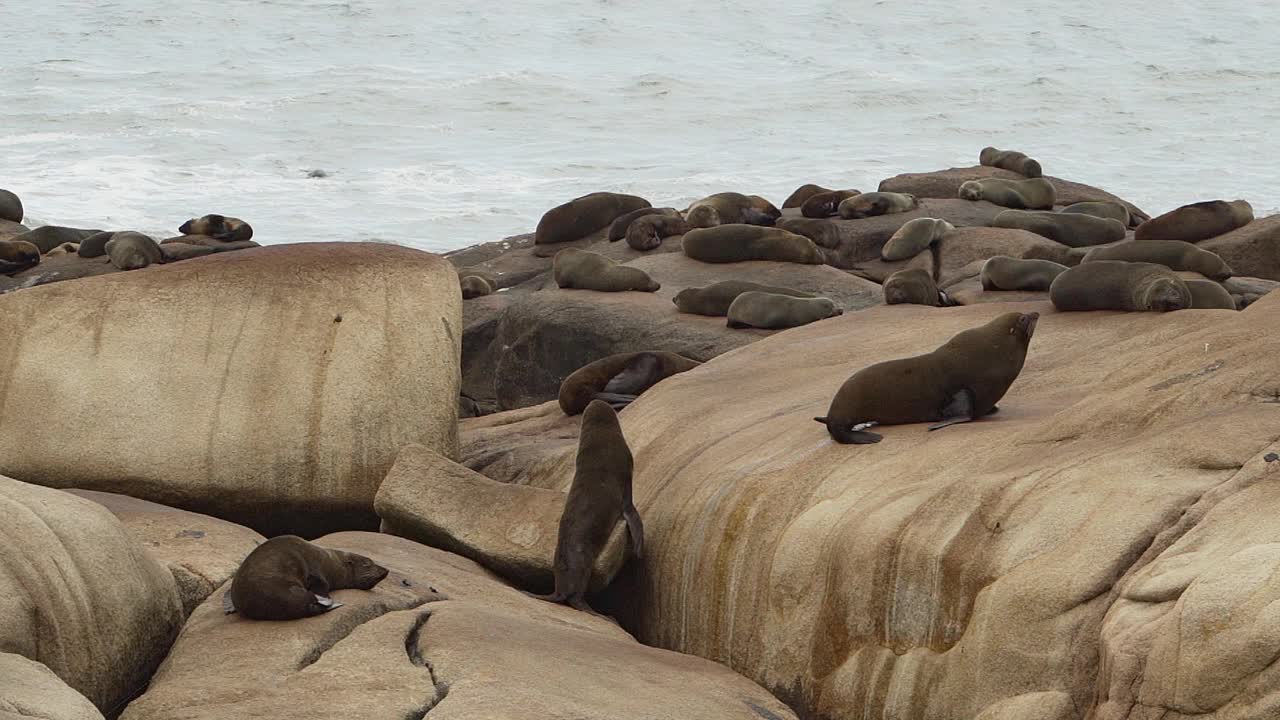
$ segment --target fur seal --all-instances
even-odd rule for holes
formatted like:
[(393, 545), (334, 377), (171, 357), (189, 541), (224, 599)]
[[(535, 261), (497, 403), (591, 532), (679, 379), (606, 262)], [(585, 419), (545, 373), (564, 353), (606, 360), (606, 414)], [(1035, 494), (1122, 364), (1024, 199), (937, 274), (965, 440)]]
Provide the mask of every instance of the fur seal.
[(594, 192), (571, 200), (548, 210), (541, 218), (535, 229), (535, 245), (576, 241), (610, 226), (615, 219), (635, 210), (651, 207), (651, 203), (643, 198), (631, 195), (608, 192)]
[(976, 201), (984, 200), (1003, 207), (1018, 209), (1052, 209), (1056, 199), (1055, 187), (1041, 176), (1019, 181), (1000, 178), (988, 178), (964, 182), (960, 187), (958, 193), (961, 199)]
[(739, 224), (689, 230), (682, 239), (683, 253), (692, 259), (712, 263), (723, 263), (756, 260), (765, 260), (806, 264), (823, 264), (825, 260), (821, 250), (808, 238), (776, 228)]
[(763, 206), (768, 203), (758, 196), (749, 196), (734, 192), (723, 192), (708, 196), (691, 204), (684, 215), (690, 228), (709, 228), (729, 224), (745, 224), (767, 226), (772, 226), (777, 219)]
[(782, 206), (783, 209), (794, 208), (798, 208), (811, 196), (821, 193), (832, 192), (831, 190), (815, 184), (807, 183), (799, 187), (787, 197)]
[(930, 430), (975, 420), (996, 411), (996, 406), (1020, 373), (1040, 313), (1013, 313), (1001, 315), (982, 326), (960, 332), (939, 348), (927, 354), (877, 363), (856, 372), (844, 382), (834, 397), (827, 415), (814, 419), (826, 426), (832, 438), (841, 444), (865, 444), (879, 442), (883, 437), (867, 430), (870, 426), (931, 422)]
[(64, 243), (45, 253), (47, 256), (70, 255), (77, 255), (78, 253), (79, 245), (74, 243)]
[(886, 304), (915, 304), (939, 307), (948, 307), (956, 304), (946, 293), (938, 288), (933, 278), (928, 271), (918, 268), (895, 271), (883, 282), (883, 291)]
[(829, 220), (791, 217), (781, 218), (774, 227), (807, 237), (820, 247), (831, 249), (839, 247), (841, 240), (840, 231), (836, 224)]
[(1183, 279), (1184, 283), (1190, 292), (1192, 299), (1191, 309), (1220, 309), (1237, 310), (1237, 304), (1231, 295), (1220, 283), (1210, 280), (1201, 280)]
[(632, 249), (643, 252), (655, 249), (661, 245), (665, 237), (684, 234), (690, 229), (684, 218), (677, 214), (673, 216), (665, 215), (650, 215), (639, 218), (632, 222), (626, 232), (626, 242)]
[(135, 232), (117, 232), (106, 244), (105, 249), (110, 258), (111, 264), (122, 270), (133, 270), (145, 268), (154, 263), (160, 263), (163, 258), (159, 244), (148, 236)]
[(684, 288), (672, 299), (679, 312), (709, 316), (725, 316), (734, 300), (740, 295), (746, 292), (761, 292), (803, 298), (816, 297), (810, 293), (788, 288), (770, 286), (744, 281), (729, 280), (720, 282), (704, 287)]
[(1082, 258), (1082, 263), (1106, 260), (1153, 263), (1165, 266), (1173, 270), (1196, 272), (1212, 280), (1221, 281), (1231, 278), (1233, 271), (1218, 255), (1187, 242), (1168, 240), (1133, 240), (1091, 250)]
[(1086, 214), (1101, 218), (1109, 218), (1114, 219), (1129, 227), (1132, 219), (1127, 208), (1116, 203), (1101, 201), (1083, 201), (1065, 207), (1059, 212), (1066, 213), (1079, 213)]
[(35, 266), (41, 262), (41, 253), (38, 247), (31, 243), (23, 241), (11, 240), (13, 241), (0, 241), (0, 274), (7, 275), (17, 273)]
[(1000, 168), (1021, 174), (1028, 178), (1038, 178), (1042, 176), (1042, 169), (1040, 164), (1021, 152), (1000, 150), (989, 146), (980, 151), (979, 161), (981, 165)]
[(1117, 220), (1078, 213), (1067, 214), (1047, 211), (1004, 210), (992, 222), (992, 227), (1011, 228), (1030, 231), (1070, 247), (1084, 247), (1120, 241), (1125, 237), (1126, 227)]
[(84, 258), (94, 258), (106, 255), (106, 245), (116, 233), (113, 231), (106, 231), (93, 234), (87, 237), (78, 243), (79, 246), (77, 252), (78, 256)]
[(637, 558), (643, 557), (643, 525), (632, 498), (633, 459), (614, 409), (602, 400), (592, 400), (583, 414), (573, 480), (569, 490), (560, 522), (553, 564), (555, 591), (539, 598), (553, 602), (564, 603), (585, 612), (594, 613), (585, 600), (595, 562), (619, 520), (625, 520), (632, 550)]
[(1002, 255), (989, 257), (982, 266), (980, 277), (984, 291), (1048, 291), (1054, 279), (1069, 267), (1052, 261), (1037, 259), (1020, 259)]
[(1050, 300), (1059, 311), (1117, 310), (1122, 311), (1172, 311), (1191, 307), (1192, 296), (1185, 283), (1168, 268), (1158, 264), (1102, 260), (1079, 265), (1061, 273), (1050, 286)]
[(600, 254), (575, 248), (567, 248), (558, 252), (553, 259), (553, 276), (559, 288), (591, 290), (606, 292), (637, 291), (654, 292), (660, 289), (660, 284), (651, 279), (648, 274), (637, 268), (623, 266)]
[(11, 238), (11, 240), (28, 242), (36, 246), (42, 254), (47, 252), (65, 243), (80, 244), (84, 239), (102, 231), (99, 230), (89, 230), (58, 226), (43, 226)]
[(645, 351), (611, 355), (583, 366), (568, 376), (561, 384), (558, 395), (558, 402), (563, 412), (570, 416), (582, 413), (592, 400), (603, 399), (616, 409), (624, 407), (645, 391), (665, 378), (697, 367), (701, 363), (672, 352), (662, 351)]
[(907, 222), (892, 235), (881, 250), (881, 258), (887, 262), (906, 260), (914, 257), (931, 246), (945, 235), (956, 228), (945, 220), (930, 218), (917, 218)]
[(160, 246), (163, 263), (174, 262), (196, 258), (216, 253), (217, 249), (207, 246), (178, 243), (162, 242)]
[(801, 215), (806, 218), (820, 219), (835, 216), (841, 203), (848, 198), (860, 195), (860, 191), (853, 189), (828, 191), (812, 195), (801, 204)]
[(16, 223), (21, 223), (24, 216), (24, 209), (20, 198), (12, 192), (4, 189), (0, 189), (0, 220), (5, 220)]
[(353, 553), (319, 547), (297, 536), (283, 535), (267, 540), (250, 552), (233, 576), (230, 588), (224, 595), (224, 609), (254, 620), (290, 620), (318, 615), (343, 605), (329, 598), (330, 591), (342, 589), (370, 590), (387, 575), (389, 571), (367, 557)]
[(782, 214), (780, 210), (765, 198), (759, 195), (748, 195), (747, 197), (751, 200), (752, 204), (751, 206), (753, 210), (762, 213), (770, 218), (775, 222), (780, 218)]
[(782, 329), (800, 326), (842, 314), (842, 310), (836, 307), (832, 300), (822, 297), (803, 298), (787, 295), (755, 291), (740, 293), (732, 302), (727, 312), (727, 327), (734, 328)]
[(658, 208), (646, 207), (634, 210), (618, 217), (610, 225), (607, 234), (607, 238), (610, 242), (621, 240), (626, 236), (626, 231), (634, 220), (649, 215), (679, 215), (679, 211), (674, 208)]
[(237, 242), (250, 240), (253, 235), (252, 227), (241, 219), (214, 214), (210, 214), (197, 218), (190, 219), (179, 227), (179, 231), (185, 235), (201, 235), (211, 237), (222, 242)]
[(194, 245), (211, 248), (216, 252), (225, 252), (260, 247), (259, 243), (251, 240), (233, 241), (221, 241), (205, 235), (183, 235), (162, 240), (160, 244), (179, 244)]
[(464, 300), (485, 296), (491, 294), (495, 291), (493, 284), (488, 278), (481, 275), (464, 273), (460, 275), (460, 289)]
[(883, 192), (873, 192), (862, 194), (845, 199), (838, 205), (838, 212), (841, 218), (848, 219), (857, 219), (906, 212), (913, 210), (918, 207), (919, 203), (915, 195), (907, 193)]
[(1215, 200), (1185, 205), (1144, 222), (1135, 229), (1135, 240), (1179, 240), (1192, 243), (1216, 237), (1248, 224), (1254, 219), (1253, 210), (1250, 204), (1244, 200), (1227, 201)]

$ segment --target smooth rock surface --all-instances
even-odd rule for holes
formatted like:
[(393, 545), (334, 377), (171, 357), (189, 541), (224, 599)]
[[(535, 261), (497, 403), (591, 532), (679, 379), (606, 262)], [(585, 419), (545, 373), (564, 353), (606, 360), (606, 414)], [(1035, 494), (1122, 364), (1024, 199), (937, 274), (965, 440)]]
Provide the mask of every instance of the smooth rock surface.
[(0, 652), (0, 720), (28, 720), (35, 718), (42, 720), (103, 720), (103, 716), (89, 700), (68, 686), (43, 664), (29, 660), (21, 655)]
[(1280, 281), (1280, 214), (1255, 220), (1244, 226), (1220, 236), (1197, 243), (1197, 247), (1216, 253), (1230, 266), (1236, 275), (1246, 276)]

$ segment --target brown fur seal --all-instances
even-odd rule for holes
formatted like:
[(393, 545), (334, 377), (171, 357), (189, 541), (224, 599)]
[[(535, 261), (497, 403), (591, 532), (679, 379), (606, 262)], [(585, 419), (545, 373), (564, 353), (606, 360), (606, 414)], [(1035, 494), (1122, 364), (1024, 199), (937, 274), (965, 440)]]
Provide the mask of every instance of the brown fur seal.
[(1059, 212), (1066, 213), (1079, 213), (1086, 214), (1101, 218), (1109, 218), (1117, 220), (1127, 227), (1131, 226), (1131, 217), (1127, 208), (1116, 203), (1103, 201), (1083, 201), (1065, 207)]
[(956, 227), (945, 220), (930, 218), (917, 218), (907, 222), (892, 235), (881, 250), (881, 258), (886, 261), (898, 261), (910, 259), (927, 249)]
[(915, 195), (907, 193), (883, 192), (871, 192), (848, 198), (841, 202), (838, 207), (838, 212), (841, 218), (848, 219), (857, 219), (906, 212), (916, 209), (919, 203)]
[(772, 226), (777, 219), (766, 209), (762, 207), (761, 199), (734, 192), (723, 192), (708, 196), (691, 204), (684, 215), (690, 228), (708, 228), (731, 224), (745, 224), (765, 226)]
[(179, 227), (179, 231), (185, 235), (198, 235), (207, 236), (223, 242), (249, 241), (253, 235), (252, 227), (241, 219), (214, 214), (210, 214), (201, 217), (188, 220)]
[(74, 243), (64, 243), (56, 247), (44, 254), (47, 256), (74, 255), (78, 254), (79, 245)]
[(639, 218), (632, 222), (626, 233), (626, 242), (632, 249), (643, 252), (655, 249), (661, 245), (665, 237), (684, 234), (689, 231), (689, 226), (683, 218), (677, 214), (673, 216), (663, 215), (651, 215)]
[(42, 254), (47, 252), (65, 243), (80, 244), (84, 239), (102, 231), (99, 230), (89, 230), (58, 226), (43, 226), (17, 236), (10, 238), (14, 241), (28, 242), (36, 246)]
[(990, 258), (982, 265), (980, 277), (984, 291), (1048, 291), (1054, 279), (1069, 267), (1052, 261), (1036, 259), (1021, 259), (1001, 255)]
[(1003, 207), (1018, 209), (1052, 209), (1056, 199), (1056, 192), (1054, 186), (1042, 177), (1018, 181), (996, 178), (988, 178), (964, 182), (959, 189), (959, 198), (974, 201), (984, 200)]
[(665, 378), (697, 367), (700, 363), (672, 352), (662, 351), (646, 351), (615, 354), (590, 363), (573, 372), (561, 384), (558, 396), (559, 405), (564, 413), (571, 416), (582, 413), (592, 400), (603, 399), (616, 409), (623, 407), (645, 391)]
[(106, 255), (106, 245), (116, 233), (112, 231), (106, 231), (93, 234), (87, 237), (78, 243), (78, 248), (77, 253), (79, 257), (86, 258), (92, 258), (101, 257)]
[(1082, 263), (1106, 260), (1153, 263), (1165, 266), (1173, 270), (1196, 272), (1212, 280), (1221, 281), (1231, 278), (1233, 271), (1218, 255), (1187, 242), (1166, 240), (1133, 240), (1091, 250), (1084, 256)]
[(495, 291), (493, 283), (488, 278), (481, 275), (462, 273), (459, 279), (462, 296), (464, 300), (490, 295)]
[(827, 318), (841, 315), (843, 311), (828, 298), (820, 297), (805, 298), (757, 291), (748, 291), (737, 296), (732, 302), (726, 314), (728, 328), (741, 328), (781, 329), (801, 326)]
[(5, 220), (16, 223), (21, 223), (24, 216), (24, 209), (21, 201), (19, 197), (10, 191), (4, 189), (0, 189), (0, 220)]
[(798, 208), (811, 196), (821, 193), (831, 192), (831, 190), (815, 184), (809, 183), (799, 187), (787, 197), (782, 206), (783, 209), (794, 208)]
[(1254, 217), (1251, 205), (1245, 200), (1228, 201), (1216, 200), (1185, 205), (1144, 222), (1135, 229), (1135, 240), (1179, 240), (1193, 243), (1221, 235), (1248, 224)]
[(169, 263), (196, 258), (216, 253), (217, 249), (207, 246), (164, 241), (160, 246), (163, 262)]
[(682, 238), (683, 253), (693, 259), (711, 263), (723, 263), (753, 260), (766, 260), (807, 264), (823, 264), (825, 260), (821, 250), (808, 238), (777, 228), (738, 224), (691, 230)]
[(918, 268), (895, 271), (883, 282), (883, 291), (886, 304), (915, 304), (939, 307), (953, 306), (957, 304), (944, 292), (939, 289), (928, 271)]
[(602, 255), (574, 248), (567, 248), (557, 253), (553, 260), (553, 276), (559, 288), (591, 290), (606, 292), (634, 291), (653, 292), (659, 290), (661, 286), (640, 269), (621, 265)]
[(820, 247), (831, 249), (839, 247), (841, 240), (840, 232), (838, 226), (830, 220), (805, 218), (788, 217), (779, 219), (775, 227), (800, 235), (807, 237)]
[(203, 235), (183, 235), (162, 240), (160, 244), (181, 244), (194, 245), (211, 248), (216, 252), (226, 252), (259, 247), (259, 243), (252, 240), (232, 241), (222, 241)]
[(1102, 260), (1079, 265), (1059, 274), (1050, 287), (1050, 299), (1059, 311), (1117, 310), (1122, 311), (1172, 311), (1191, 307), (1192, 297), (1184, 282), (1169, 269), (1157, 264)]
[(651, 207), (651, 203), (643, 198), (631, 195), (608, 192), (597, 192), (581, 196), (548, 210), (541, 218), (535, 230), (535, 245), (575, 241), (608, 227), (618, 217), (638, 209)]
[(837, 215), (839, 206), (844, 200), (861, 194), (860, 190), (849, 189), (843, 190), (828, 191), (812, 195), (800, 205), (801, 215), (806, 218), (821, 219)]
[(771, 219), (775, 222), (780, 218), (782, 214), (780, 210), (764, 197), (757, 195), (748, 195), (747, 197), (752, 201), (752, 209), (763, 214)]
[(680, 312), (708, 316), (725, 316), (734, 300), (740, 295), (746, 292), (762, 292), (804, 298), (813, 298), (813, 294), (788, 288), (777, 287), (742, 281), (731, 280), (719, 282), (705, 287), (684, 288), (672, 300)]
[(999, 150), (993, 147), (987, 147), (980, 151), (980, 165), (1000, 168), (1021, 174), (1029, 178), (1038, 178), (1042, 176), (1042, 169), (1040, 164), (1021, 152)]
[(159, 244), (148, 236), (135, 232), (117, 232), (105, 246), (111, 264), (122, 270), (133, 270), (145, 268), (155, 263), (160, 263), (163, 258)]
[(1192, 299), (1191, 309), (1218, 309), (1237, 310), (1237, 304), (1231, 295), (1220, 283), (1210, 280), (1197, 280), (1183, 279), (1184, 283), (1190, 292)]
[(931, 422), (930, 430), (975, 420), (996, 411), (996, 404), (1020, 374), (1039, 313), (1013, 313), (1002, 314), (983, 326), (960, 332), (939, 348), (927, 354), (877, 363), (858, 371), (845, 381), (834, 397), (827, 416), (814, 419), (826, 426), (832, 438), (841, 444), (865, 444), (879, 442), (882, 436), (866, 431), (870, 426)]
[(626, 236), (626, 232), (633, 221), (648, 215), (679, 215), (679, 211), (674, 208), (658, 208), (647, 207), (634, 210), (618, 217), (610, 224), (607, 237), (610, 242), (621, 240)]
[(1071, 247), (1084, 247), (1115, 242), (1125, 239), (1126, 227), (1117, 220), (1078, 213), (1067, 214), (1047, 211), (1006, 210), (997, 215), (992, 223), (992, 227), (1023, 229)]
[(35, 266), (41, 262), (41, 253), (38, 247), (30, 242), (16, 241), (0, 241), (0, 274), (7, 275), (17, 273)]
[(328, 597), (331, 591), (342, 589), (370, 590), (388, 574), (388, 570), (363, 555), (319, 547), (297, 536), (285, 535), (268, 539), (249, 553), (236, 572), (224, 597), (224, 609), (254, 620), (290, 620), (318, 615), (342, 605)]
[(538, 597), (553, 602), (566, 603), (579, 610), (594, 613), (585, 600), (595, 563), (619, 520), (625, 520), (633, 552), (637, 558), (643, 556), (643, 525), (632, 498), (633, 459), (614, 409), (602, 400), (593, 400), (584, 412), (576, 458), (575, 474), (567, 496), (560, 522), (553, 564), (555, 589), (551, 595)]

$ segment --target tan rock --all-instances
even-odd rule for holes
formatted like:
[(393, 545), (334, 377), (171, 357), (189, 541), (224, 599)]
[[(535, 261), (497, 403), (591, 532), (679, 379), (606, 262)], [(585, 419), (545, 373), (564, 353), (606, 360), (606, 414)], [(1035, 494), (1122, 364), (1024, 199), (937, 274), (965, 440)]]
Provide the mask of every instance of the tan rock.
[(0, 685), (0, 720), (28, 720), (35, 717), (44, 720), (103, 720), (103, 716), (89, 700), (68, 686), (43, 664), (29, 660), (21, 655), (0, 652), (0, 678), (5, 679)]
[(1197, 243), (1197, 247), (1216, 253), (1231, 267), (1235, 274), (1280, 281), (1280, 214), (1258, 219), (1242, 227), (1214, 238)]
[(538, 405), (461, 421), (459, 463), (494, 480), (505, 483), (526, 484), (529, 477), (542, 477), (548, 473), (548, 468), (560, 463), (575, 451), (580, 429), (581, 415), (566, 416), (556, 400)]
[(435, 255), (389, 245), (358, 243), (276, 245), (211, 256), (125, 274), (10, 293), (0, 298), (0, 427), (77, 428), (72, 442), (62, 432), (0, 433), (0, 472), (44, 485), (114, 491), (235, 521), (268, 533), (287, 531), (310, 535), (329, 527), (373, 527), (372, 497), (400, 447), (413, 441), (455, 454), (461, 302), (455, 273)]

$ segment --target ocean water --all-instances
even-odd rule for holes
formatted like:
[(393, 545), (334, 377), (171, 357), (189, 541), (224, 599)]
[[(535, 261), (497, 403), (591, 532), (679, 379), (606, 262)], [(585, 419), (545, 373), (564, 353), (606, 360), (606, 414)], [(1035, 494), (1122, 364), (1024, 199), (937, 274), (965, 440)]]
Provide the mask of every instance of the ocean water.
[(1280, 4), (1262, 0), (1216, 3), (1078, 0), (1074, 3), (918, 0), (911, 2), (593, 0), (487, 3), (453, 0), (186, 0), (0, 0), (0, 185), (22, 195), (31, 221), (173, 234), (184, 219), (214, 211), (246, 219), (262, 242), (377, 239), (442, 251), (532, 230), (543, 210), (588, 191), (611, 190), (641, 194), (658, 205), (679, 204), (722, 189), (763, 194), (777, 203), (804, 181), (867, 190), (889, 175), (972, 164), (985, 144), (1023, 150), (1040, 160), (1048, 174), (1099, 185), (1155, 213), (1198, 199), (1249, 198), (1259, 215), (1280, 211), (1280, 44), (1274, 40)]

